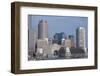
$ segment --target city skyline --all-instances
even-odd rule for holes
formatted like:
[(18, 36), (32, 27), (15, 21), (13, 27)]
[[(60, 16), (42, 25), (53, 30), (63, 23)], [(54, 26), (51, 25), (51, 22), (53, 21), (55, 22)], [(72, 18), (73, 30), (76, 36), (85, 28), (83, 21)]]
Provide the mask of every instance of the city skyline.
[[(80, 58), (87, 58), (88, 56), (88, 47), (86, 46), (87, 40), (86, 42), (86, 38), (89, 38), (85, 35), (87, 34), (86, 28), (86, 24), (84, 23), (83, 25), (85, 26), (75, 26), (75, 27), (73, 26), (72, 28), (66, 24), (67, 20), (64, 24), (64, 19), (65, 21), (66, 17), (61, 17), (56, 16), (58, 17), (52, 16), (52, 17), (53, 22), (51, 22), (52, 24), (52, 28), (50, 28), (49, 18), (51, 17), (50, 15), (47, 20), (45, 19), (41, 19), (40, 17), (40, 21), (39, 19), (37, 26), (36, 24), (36, 27), (33, 19), (33, 16), (29, 16), (28, 21), (29, 21), (28, 26), (29, 24), (28, 29), (28, 60), (47, 60), (51, 59), (49, 60), (56, 59), (63, 59)], [(77, 17), (73, 18), (75, 17), (70, 17), (68, 16), (67, 18), (71, 21), (72, 21), (71, 24), (76, 25), (76, 24), (78, 25), (79, 23), (79, 22), (75, 24), (72, 23), (76, 23), (74, 21)], [(80, 17), (79, 16), (78, 20), (75, 21), (78, 21), (80, 20)], [(81, 22), (87, 22), (85, 21), (80, 21)], [(56, 25), (56, 29), (54, 28)], [(66, 32), (70, 32), (69, 34)], [(51, 33), (51, 37), (50, 35), (49, 37), (50, 34)], [(85, 19), (81, 19), (82, 20), (83, 20)], [(34, 30), (33, 28), (34, 25)], [(72, 20), (70, 20), (71, 18)], [(59, 27), (60, 25), (60, 29)], [(73, 30), (71, 29), (73, 28)], [(53, 32), (52, 34), (51, 32)]]
[(57, 33), (63, 32), (68, 36), (69, 35), (73, 35), (75, 39), (75, 44), (76, 42), (76, 29), (79, 27), (84, 27), (86, 31), (86, 37), (85, 35), (86, 43), (86, 47), (88, 47), (87, 44), (87, 37), (88, 39), (87, 35), (88, 37), (87, 31), (88, 27), (87, 29), (88, 22), (88, 18), (86, 17), (80, 17), (66, 16), (62, 17), (64, 16), (39, 16), (29, 15), (28, 19), (29, 17), (29, 30), (37, 30), (38, 29), (38, 25), (41, 20), (46, 20), (48, 24), (48, 36), (49, 38), (53, 38), (54, 34)]

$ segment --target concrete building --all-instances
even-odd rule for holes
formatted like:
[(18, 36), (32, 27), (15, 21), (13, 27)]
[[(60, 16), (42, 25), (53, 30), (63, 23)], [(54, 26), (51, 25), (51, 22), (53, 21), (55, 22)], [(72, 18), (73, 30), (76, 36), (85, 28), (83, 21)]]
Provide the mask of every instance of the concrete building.
[(48, 38), (48, 25), (47, 21), (41, 20), (38, 25), (38, 39), (43, 39)]
[(76, 30), (76, 47), (81, 48), (85, 49), (84, 48), (86, 47), (85, 38), (85, 28), (83, 27), (78, 27)]

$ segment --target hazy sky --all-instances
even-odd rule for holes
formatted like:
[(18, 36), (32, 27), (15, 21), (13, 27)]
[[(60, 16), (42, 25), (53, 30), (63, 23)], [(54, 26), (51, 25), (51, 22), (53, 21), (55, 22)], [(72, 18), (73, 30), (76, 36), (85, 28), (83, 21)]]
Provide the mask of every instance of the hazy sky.
[[(64, 32), (65, 32), (67, 36), (70, 35), (74, 35), (74, 36), (76, 40), (76, 29), (79, 27), (84, 27), (86, 30), (86, 43), (87, 41), (87, 35), (88, 37), (87, 32), (88, 26), (87, 28), (88, 24), (88, 17), (81, 17), (77, 16), (79, 17), (75, 16), (77, 17), (73, 16), (42, 16), (30, 15), (28, 16), (29, 26), (29, 30), (33, 30), (33, 29), (37, 30), (39, 21), (42, 19), (47, 21), (48, 23), (48, 31), (49, 37), (53, 37), (55, 33)], [(86, 44), (87, 46), (87, 43)]]

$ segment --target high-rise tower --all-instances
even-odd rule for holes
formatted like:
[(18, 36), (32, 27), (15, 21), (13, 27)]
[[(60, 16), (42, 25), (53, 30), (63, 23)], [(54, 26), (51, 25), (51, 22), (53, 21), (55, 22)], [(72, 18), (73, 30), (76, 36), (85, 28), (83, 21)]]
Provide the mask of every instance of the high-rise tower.
[(47, 39), (48, 37), (48, 25), (47, 21), (41, 20), (38, 25), (38, 39)]
[(83, 48), (83, 50), (86, 46), (85, 39), (85, 28), (83, 27), (78, 27), (76, 30), (76, 47)]

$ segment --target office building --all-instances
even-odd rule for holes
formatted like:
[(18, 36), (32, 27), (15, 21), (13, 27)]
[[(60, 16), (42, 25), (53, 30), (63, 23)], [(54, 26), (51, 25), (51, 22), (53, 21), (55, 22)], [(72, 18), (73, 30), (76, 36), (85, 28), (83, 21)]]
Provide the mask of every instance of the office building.
[(48, 25), (47, 21), (43, 20), (41, 20), (38, 25), (38, 39), (43, 39), (48, 38)]
[(35, 52), (36, 41), (37, 39), (37, 35), (35, 30), (28, 30), (28, 50), (30, 51), (34, 51)]
[(54, 43), (56, 43), (60, 45), (62, 44), (62, 39), (65, 39), (66, 36), (64, 32), (60, 32), (62, 33), (56, 33), (54, 36)]
[(85, 41), (85, 28), (83, 27), (78, 27), (76, 30), (76, 46), (80, 48), (83, 48), (84, 49), (86, 45), (84, 44), (86, 44)]
[(34, 59), (33, 58), (33, 53), (37, 52), (36, 51), (36, 45), (37, 35), (36, 31), (32, 29), (33, 30), (28, 30), (28, 60)]

